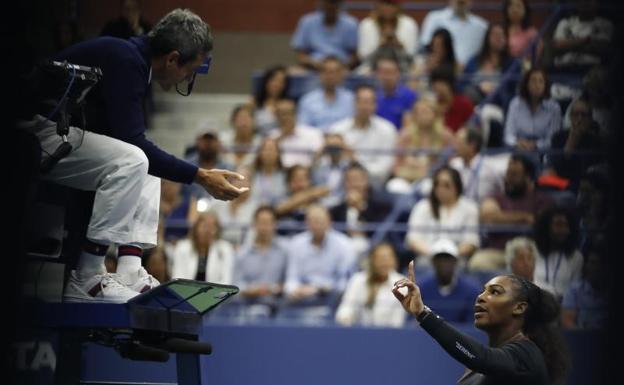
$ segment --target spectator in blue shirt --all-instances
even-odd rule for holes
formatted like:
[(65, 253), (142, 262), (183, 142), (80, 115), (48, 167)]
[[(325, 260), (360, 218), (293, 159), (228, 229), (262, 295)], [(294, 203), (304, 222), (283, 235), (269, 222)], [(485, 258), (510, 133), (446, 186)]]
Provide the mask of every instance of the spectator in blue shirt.
[(357, 62), (356, 52), (358, 35), (357, 36), (358, 23), (357, 19), (340, 10), (341, 0), (320, 0), (320, 9), (303, 16), (299, 23), (291, 41), (291, 47), (297, 52), (297, 62), (303, 67), (319, 71), (323, 59), (330, 56), (336, 57), (349, 68), (353, 68)]
[(422, 280), (419, 285), (422, 297), (426, 299), (431, 309), (448, 321), (463, 323), (474, 321), (474, 302), (480, 291), (478, 285), (461, 274), (458, 269), (458, 251), (454, 242), (448, 239), (440, 238), (432, 247), (433, 274)]
[(345, 118), (353, 116), (354, 110), (354, 96), (353, 92), (341, 86), (344, 80), (345, 74), (345, 68), (341, 61), (334, 57), (326, 57), (322, 62), (320, 69), (320, 78), (321, 86), (309, 92), (303, 96), (299, 103), (298, 110), (298, 124), (301, 125), (314, 127), (326, 132), (331, 125)]
[(608, 305), (608, 289), (604, 265), (606, 252), (604, 245), (594, 239), (589, 244), (586, 253), (587, 256), (584, 262), (582, 279), (573, 282), (564, 295), (562, 304), (561, 321), (562, 327), (569, 329), (574, 329), (578, 328), (587, 329), (597, 329), (606, 326)]
[(471, 0), (450, 0), (449, 6), (443, 9), (431, 11), (428, 13), (423, 21), (420, 39), (420, 43), (422, 47), (427, 46), (430, 42), (434, 32), (441, 28), (447, 29), (451, 34), (453, 38), (454, 49), (457, 59), (461, 65), (465, 65), (469, 59), (476, 55), (479, 51), (488, 25), (487, 21), (476, 15), (470, 13)]
[(253, 229), (255, 233), (250, 243), (242, 247), (236, 256), (234, 272), (234, 284), (238, 285), (241, 291), (241, 296), (249, 303), (261, 302), (267, 304), (271, 304), (276, 296), (281, 295), (285, 278), (287, 258), (287, 252), (283, 244), (276, 238), (276, 213), (270, 206), (262, 206), (255, 210)]
[(356, 257), (352, 247), (351, 242), (347, 236), (331, 228), (330, 214), (325, 207), (314, 205), (308, 208), (306, 214), (306, 222), (308, 230), (293, 237), (289, 245), (289, 256), (286, 277), (285, 292), (290, 302), (298, 302), (333, 293), (337, 293), (343, 291), (350, 275), (355, 269)]
[(532, 68), (523, 77), (518, 95), (512, 99), (508, 110), (505, 128), (505, 143), (510, 146), (514, 146), (521, 150), (532, 151), (537, 149), (541, 150), (550, 148), (550, 143), (552, 135), (561, 129), (562, 123), (562, 114), (559, 104), (554, 100), (550, 98), (550, 84), (545, 72), (538, 68)]
[(375, 64), (375, 72), (378, 83), (377, 96), (377, 114), (393, 123), (398, 131), (402, 125), (404, 114), (410, 110), (418, 97), (416, 93), (406, 86), (401, 83), (401, 74), (398, 62), (393, 57), (381, 57)]

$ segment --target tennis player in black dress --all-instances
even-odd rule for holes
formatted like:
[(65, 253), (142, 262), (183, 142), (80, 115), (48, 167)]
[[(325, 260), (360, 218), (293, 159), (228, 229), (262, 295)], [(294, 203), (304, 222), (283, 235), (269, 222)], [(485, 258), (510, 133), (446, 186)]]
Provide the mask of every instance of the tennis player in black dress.
[[(495, 384), (532, 385), (551, 385), (563, 383), (568, 363), (567, 353), (561, 337), (556, 328), (559, 312), (559, 304), (553, 296), (529, 281), (513, 275), (505, 275), (494, 277), (484, 286), (484, 290), (476, 299), (474, 325), (488, 334), (490, 346), (485, 346), (470, 336), (464, 335), (432, 311), (424, 304), (418, 287), (415, 282), (412, 262), (409, 267), (409, 277), (395, 282), (393, 293), (407, 312), (415, 316), (422, 328), (426, 331), (454, 358), (466, 366), (467, 370), (457, 383), (463, 385), (491, 385)], [(407, 292), (399, 289), (407, 287)]]

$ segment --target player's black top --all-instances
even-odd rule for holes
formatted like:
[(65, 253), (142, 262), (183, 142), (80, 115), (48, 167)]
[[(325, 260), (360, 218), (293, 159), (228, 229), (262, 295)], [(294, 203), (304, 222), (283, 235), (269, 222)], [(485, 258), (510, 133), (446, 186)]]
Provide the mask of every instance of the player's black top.
[(528, 339), (524, 339), (506, 343), (502, 347), (494, 348), (485, 346), (473, 338), (465, 335), (460, 332), (434, 313), (430, 313), (424, 317), (420, 326), (431, 335), (450, 355), (469, 369), (459, 381), (459, 385), (492, 385), (496, 384), (515, 385), (550, 385), (549, 377), (542, 352), (535, 343)]

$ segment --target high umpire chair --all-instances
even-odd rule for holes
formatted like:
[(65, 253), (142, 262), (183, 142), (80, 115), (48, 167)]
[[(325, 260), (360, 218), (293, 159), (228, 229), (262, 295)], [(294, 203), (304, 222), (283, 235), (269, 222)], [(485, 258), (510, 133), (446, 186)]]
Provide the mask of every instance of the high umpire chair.
[[(25, 277), (23, 281), (21, 304), (18, 308), (20, 321), (17, 339), (31, 340), (33, 335), (47, 335), (57, 342), (54, 350), (55, 362), (52, 373), (45, 378), (22, 374), (18, 365), (16, 377), (23, 383), (86, 384), (107, 382), (83, 381), (81, 368), (83, 344), (93, 343), (109, 347), (129, 360), (164, 362), (170, 360), (170, 353), (175, 353), (177, 380), (180, 385), (201, 385), (200, 355), (211, 354), (211, 344), (199, 340), (204, 315), (238, 292), (238, 287), (190, 280), (176, 279), (145, 292), (122, 304), (92, 303), (66, 303), (62, 301), (64, 287), (80, 249), (92, 208), (94, 194), (75, 190), (39, 180), (39, 174), (71, 151), (71, 147), (58, 149), (52, 156), (58, 158), (40, 168), (39, 161), (26, 162), (30, 179), (22, 181), (30, 186), (26, 189), (23, 234), (25, 241), (24, 253)], [(89, 88), (99, 80), (101, 74), (97, 68), (82, 67), (67, 63), (45, 63), (37, 84), (47, 86), (53, 94), (59, 87), (65, 89), (58, 103), (53, 106), (60, 136), (66, 135), (72, 109), (82, 103)], [(24, 141), (32, 154), (39, 154), (38, 142), (31, 137)], [(68, 92), (73, 84), (75, 93)]]

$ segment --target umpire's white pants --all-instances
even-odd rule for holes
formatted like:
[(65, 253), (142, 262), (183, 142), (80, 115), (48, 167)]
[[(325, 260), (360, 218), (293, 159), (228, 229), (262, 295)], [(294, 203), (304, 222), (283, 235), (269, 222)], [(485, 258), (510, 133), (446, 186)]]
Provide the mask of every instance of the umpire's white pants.
[[(148, 159), (142, 150), (135, 146), (114, 138), (82, 130), (76, 127), (70, 127), (68, 139), (73, 148), (70, 154), (59, 161), (49, 173), (42, 175), (42, 179), (48, 180), (77, 189), (96, 192), (95, 199), (86, 238), (95, 242), (105, 244), (116, 243), (120, 244), (133, 243), (141, 244), (145, 248), (154, 247), (157, 242), (160, 196), (160, 179), (147, 174), (148, 168)], [(56, 132), (56, 123), (48, 121), (39, 115), (34, 120), (21, 124), (22, 128), (35, 134), (39, 140), (43, 151), (42, 160), (55, 151), (62, 142), (61, 138)]]

